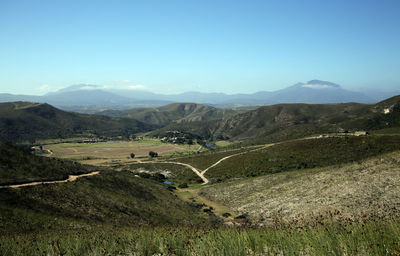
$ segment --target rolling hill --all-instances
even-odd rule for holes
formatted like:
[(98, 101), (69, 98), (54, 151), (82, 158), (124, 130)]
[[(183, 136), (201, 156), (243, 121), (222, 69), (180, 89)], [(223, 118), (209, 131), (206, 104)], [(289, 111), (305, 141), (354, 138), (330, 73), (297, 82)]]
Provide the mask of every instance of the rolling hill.
[(177, 123), (223, 119), (245, 110), (237, 109), (220, 109), (213, 107), (199, 104), (191, 103), (174, 103), (165, 106), (154, 108), (140, 108), (123, 111), (119, 113), (111, 112), (105, 112), (117, 116), (133, 118), (140, 121), (151, 124), (164, 126), (172, 122)]
[[(96, 229), (97, 227), (106, 228), (125, 227), (189, 225), (206, 225), (210, 223), (206, 216), (201, 214), (199, 209), (180, 200), (169, 190), (167, 185), (154, 180), (135, 177), (131, 172), (123, 171), (117, 172), (102, 168), (99, 174), (94, 176), (83, 178), (70, 182), (54, 184), (43, 184), (15, 189), (11, 188), (0, 188), (0, 234), (16, 234), (26, 232), (37, 232), (50, 230), (71, 231), (72, 229), (85, 230), (85, 228)], [(58, 180), (69, 174), (76, 174), (100, 169), (93, 167), (83, 166), (70, 161), (36, 156), (9, 144), (0, 143), (0, 151), (2, 155), (0, 159), (0, 183), (7, 184), (15, 184), (33, 181), (39, 181)]]
[(25, 183), (38, 181), (61, 180), (68, 178), (68, 175), (76, 175), (90, 172), (94, 170), (94, 167), (82, 165), (76, 162), (65, 160), (58, 160), (56, 161), (47, 157), (37, 156), (33, 154), (28, 150), (17, 147), (17, 146), (0, 142), (0, 185), (7, 185)]
[(400, 96), (396, 96), (375, 104), (346, 103), (340, 104), (281, 104), (266, 106), (236, 114), (222, 120), (214, 120), (179, 123), (172, 123), (151, 133), (153, 136), (161, 136), (168, 131), (179, 131), (184, 133), (191, 134), (208, 139), (226, 139), (246, 141), (257, 139), (262, 140), (255, 143), (262, 143), (292, 139), (303, 137), (315, 134), (365, 130), (396, 131), (400, 126)]
[(128, 136), (135, 133), (154, 129), (154, 126), (141, 122), (131, 118), (115, 118), (106, 116), (81, 114), (65, 112), (47, 104), (23, 102), (0, 103), (0, 141), (18, 142), (27, 141), (33, 141), (37, 139), (66, 138), (84, 136), (103, 136), (107, 137), (124, 136)]
[(359, 130), (374, 130), (400, 126), (400, 96), (396, 96), (376, 104), (363, 104), (355, 103), (333, 104), (282, 104), (260, 107), (260, 108), (236, 115), (221, 122), (220, 126), (215, 132), (214, 136), (223, 135), (231, 138), (240, 139), (248, 139), (269, 136), (275, 134), (284, 134), (287, 139), (316, 133), (335, 132), (348, 130), (352, 131)]

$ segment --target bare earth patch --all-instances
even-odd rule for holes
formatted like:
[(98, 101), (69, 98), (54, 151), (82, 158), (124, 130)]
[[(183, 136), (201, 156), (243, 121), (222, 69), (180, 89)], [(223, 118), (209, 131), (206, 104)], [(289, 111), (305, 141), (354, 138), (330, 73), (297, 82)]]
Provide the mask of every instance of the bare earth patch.
[(267, 225), (274, 224), (278, 221), (286, 223), (302, 223), (318, 221), (327, 217), (344, 220), (348, 219), (355, 220), (360, 218), (377, 217), (383, 218), (400, 214), (400, 152), (395, 152), (382, 156), (366, 160), (359, 163), (349, 164), (342, 167), (328, 167), (309, 170), (293, 171), (253, 178), (212, 185), (202, 189), (203, 195), (224, 205), (238, 213), (247, 213), (250, 217)]

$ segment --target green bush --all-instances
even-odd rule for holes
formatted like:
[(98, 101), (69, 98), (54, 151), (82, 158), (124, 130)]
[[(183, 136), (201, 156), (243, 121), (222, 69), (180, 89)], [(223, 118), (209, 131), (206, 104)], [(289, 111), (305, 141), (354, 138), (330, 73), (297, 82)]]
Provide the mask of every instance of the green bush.
[(178, 187), (181, 188), (188, 188), (188, 184), (186, 183), (181, 183), (183, 184), (179, 184)]

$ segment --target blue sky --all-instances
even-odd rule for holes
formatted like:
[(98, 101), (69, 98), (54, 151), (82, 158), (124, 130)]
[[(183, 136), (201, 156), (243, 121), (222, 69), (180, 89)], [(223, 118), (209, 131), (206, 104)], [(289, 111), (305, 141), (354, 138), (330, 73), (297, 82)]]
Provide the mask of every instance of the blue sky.
[(162, 93), (176, 93), (186, 91), (241, 93), (280, 89), (296, 83), (316, 79), (331, 81), (350, 89), (373, 88), (390, 90), (400, 88), (400, 0), (344, 0), (326, 1), (316, 0), (238, 1), (176, 0), (144, 1), (39, 1), (0, 0), (0, 92), (27, 94), (41, 94), (74, 84), (87, 83), (121, 88), (126, 87), (144, 89)]

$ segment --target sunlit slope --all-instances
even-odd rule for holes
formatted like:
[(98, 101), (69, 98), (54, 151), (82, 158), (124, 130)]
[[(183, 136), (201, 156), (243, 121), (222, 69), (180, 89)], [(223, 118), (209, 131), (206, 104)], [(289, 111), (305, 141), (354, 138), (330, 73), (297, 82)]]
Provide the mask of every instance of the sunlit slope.
[(291, 223), (297, 225), (303, 225), (309, 223), (325, 222), (334, 219), (344, 222), (348, 219), (352, 221), (373, 218), (389, 218), (398, 217), (400, 208), (400, 190), (397, 184), (400, 180), (400, 152), (391, 153), (341, 166), (336, 165), (327, 167), (265, 175), (260, 177), (237, 180), (213, 185), (203, 189), (203, 194), (212, 200), (218, 201), (234, 210), (239, 214), (247, 214), (254, 220), (269, 225), (276, 225), (276, 223)]
[(226, 118), (240, 112), (240, 110), (226, 109), (220, 109), (213, 107), (205, 105), (192, 103), (175, 103), (164, 106), (155, 108), (146, 108), (134, 109), (128, 110), (121, 112), (120, 116), (133, 118), (143, 122), (163, 126), (173, 122), (178, 123), (185, 122), (189, 122), (211, 120), (217, 120), (221, 119)]
[[(125, 227), (129, 226), (134, 227), (153, 225), (157, 226), (186, 225), (206, 225), (210, 223), (206, 216), (201, 214), (198, 208), (189, 205), (180, 200), (168, 189), (168, 185), (152, 179), (141, 178), (129, 171), (114, 171), (101, 169), (99, 174), (64, 183), (49, 184), (18, 188), (0, 188), (0, 216), (1, 222), (0, 229), (2, 233), (14, 233), (32, 231), (63, 229), (96, 227), (101, 225)], [(92, 169), (72, 162), (40, 157), (24, 152), (12, 146), (1, 145), (1, 150), (0, 183), (22, 183), (31, 180), (58, 180), (67, 174), (89, 171)]]
[(259, 137), (275, 136), (278, 138), (294, 138), (312, 134), (343, 131), (368, 130), (374, 130), (398, 126), (400, 125), (400, 95), (372, 105), (354, 103), (338, 104), (282, 104), (263, 107), (237, 115), (224, 121), (216, 132), (216, 134), (220, 134), (237, 139), (249, 139)]

